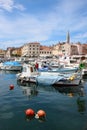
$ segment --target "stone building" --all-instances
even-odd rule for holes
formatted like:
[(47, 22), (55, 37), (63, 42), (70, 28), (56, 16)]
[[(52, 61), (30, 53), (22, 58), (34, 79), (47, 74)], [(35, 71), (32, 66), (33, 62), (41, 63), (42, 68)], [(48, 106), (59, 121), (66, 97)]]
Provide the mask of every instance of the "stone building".
[(5, 56), (6, 50), (4, 50), (0, 49), (0, 58), (4, 58)]
[(36, 42), (32, 42), (30, 43), (24, 44), (24, 46), (22, 48), (22, 57), (38, 57), (40, 53), (40, 43)]
[(14, 48), (12, 51), (11, 56), (15, 56), (13, 57), (17, 56), (15, 57), (21, 57), (22, 52), (21, 54), (22, 51), (22, 47), (18, 47), (20, 48)]
[(42, 46), (40, 46), (40, 57), (52, 57), (52, 47)]

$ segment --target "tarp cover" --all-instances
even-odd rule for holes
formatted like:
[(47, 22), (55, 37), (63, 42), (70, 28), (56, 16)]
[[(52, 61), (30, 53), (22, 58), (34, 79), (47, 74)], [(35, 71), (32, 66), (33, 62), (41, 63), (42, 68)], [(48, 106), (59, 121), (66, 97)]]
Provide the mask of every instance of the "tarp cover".
[(3, 65), (12, 66), (21, 66), (21, 64), (19, 62), (15, 61), (7, 61), (3, 63)]
[(48, 85), (52, 85), (62, 79), (64, 79), (64, 77), (62, 76), (47, 76), (41, 75), (36, 78), (38, 84)]

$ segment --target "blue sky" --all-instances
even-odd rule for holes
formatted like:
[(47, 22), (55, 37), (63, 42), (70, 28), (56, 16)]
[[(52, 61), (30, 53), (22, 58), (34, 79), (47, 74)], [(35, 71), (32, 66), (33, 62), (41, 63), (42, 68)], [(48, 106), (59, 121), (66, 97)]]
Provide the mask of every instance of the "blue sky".
[(0, 47), (1, 49), (5, 49), (10, 46), (11, 47), (17, 47), (21, 46), (26, 43), (31, 42), (35, 42), (35, 41), (39, 42), (43, 45), (48, 45), (57, 44), (55, 43), (66, 41), (66, 35), (68, 31), (70, 32), (71, 42), (77, 42), (86, 43), (87, 41), (87, 1), (85, 0), (38, 0), (0, 0)]

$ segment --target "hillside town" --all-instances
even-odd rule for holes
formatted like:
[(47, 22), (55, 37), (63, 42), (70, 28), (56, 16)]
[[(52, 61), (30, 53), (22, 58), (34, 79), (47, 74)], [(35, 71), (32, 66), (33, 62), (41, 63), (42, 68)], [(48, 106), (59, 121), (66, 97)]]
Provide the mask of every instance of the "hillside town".
[(72, 43), (70, 40), (70, 36), (69, 31), (66, 36), (66, 40), (65, 42), (61, 42), (54, 44), (56, 45), (47, 46), (49, 45), (45, 46), (41, 45), (41, 43), (37, 42), (31, 42), (27, 43), (22, 46), (17, 48), (13, 47), (9, 47), (5, 50), (0, 49), (0, 58), (7, 58), (22, 57), (29, 57), (27, 58), (34, 57), (36, 58), (41, 57), (56, 57), (69, 56), (73, 56), (78, 55), (76, 56), (82, 55), (86, 55), (87, 53), (87, 44), (85, 43), (86, 44), (78, 42), (76, 43)]

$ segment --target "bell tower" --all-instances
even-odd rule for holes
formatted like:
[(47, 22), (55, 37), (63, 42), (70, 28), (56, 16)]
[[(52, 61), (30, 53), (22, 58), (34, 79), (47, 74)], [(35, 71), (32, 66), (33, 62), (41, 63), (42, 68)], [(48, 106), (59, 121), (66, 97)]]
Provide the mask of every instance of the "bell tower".
[(70, 43), (70, 36), (69, 31), (67, 32), (66, 43)]

